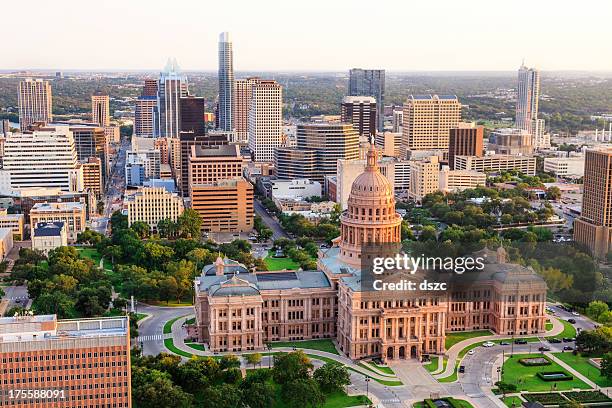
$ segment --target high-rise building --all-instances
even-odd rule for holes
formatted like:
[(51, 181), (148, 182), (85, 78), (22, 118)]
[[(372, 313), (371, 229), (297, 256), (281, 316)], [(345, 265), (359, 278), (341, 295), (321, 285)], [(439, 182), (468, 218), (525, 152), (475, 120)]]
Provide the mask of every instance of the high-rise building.
[(454, 165), (454, 170), (472, 170), (480, 172), (498, 172), (515, 170), (530, 176), (535, 176), (536, 172), (536, 157), (530, 156), (516, 156), (497, 154), (491, 154), (480, 157), (474, 156), (455, 156)]
[(101, 197), (101, 195), (104, 191), (104, 178), (102, 174), (102, 167), (100, 159), (97, 157), (91, 157), (86, 161), (79, 163), (82, 169), (83, 175), (83, 185), (84, 189), (88, 189), (94, 192), (97, 197)]
[(484, 130), (482, 126), (477, 126), (473, 123), (459, 122), (457, 127), (451, 128), (449, 131), (449, 152), (448, 156), (450, 169), (454, 169), (454, 159), (456, 155), (475, 156), (479, 157), (483, 155), (483, 136)]
[(349, 77), (348, 96), (370, 96), (375, 98), (377, 105), (377, 131), (384, 131), (384, 105), (385, 83), (385, 70), (374, 70), (354, 68), (349, 71)]
[(259, 79), (252, 84), (251, 107), (249, 111), (248, 130), (248, 146), (252, 153), (253, 161), (258, 162), (273, 162), (275, 149), (281, 145), (282, 135), (282, 86), (273, 80), (263, 80)]
[(516, 117), (515, 124), (516, 128), (524, 130), (532, 134), (533, 120), (538, 118), (538, 104), (540, 88), (540, 75), (538, 70), (534, 68), (527, 68), (524, 64), (519, 68), (518, 75), (517, 100), (516, 105)]
[(18, 95), (19, 113), (20, 129), (23, 131), (27, 130), (30, 125), (36, 122), (50, 123), (53, 119), (52, 114), (52, 96), (51, 87), (49, 82), (41, 79), (32, 79), (28, 78), (23, 81), (19, 82), (19, 91)]
[(164, 219), (169, 219), (176, 222), (178, 218), (183, 212), (183, 199), (176, 194), (171, 193), (162, 187), (139, 187), (136, 191), (128, 192), (124, 200), (124, 206), (127, 210), (128, 223), (130, 226), (135, 222), (139, 221), (146, 222), (150, 227), (152, 232), (157, 231), (157, 226), (158, 222)]
[(157, 106), (157, 96), (141, 96), (136, 100), (134, 126), (134, 135), (141, 137), (154, 137), (155, 126), (154, 123), (154, 113)]
[(212, 184), (190, 184), (190, 192), (191, 208), (198, 212), (202, 219), (202, 230), (209, 232), (243, 232), (253, 230), (253, 185), (244, 178), (237, 179), (222, 180)]
[(410, 151), (429, 150), (439, 150), (448, 151), (449, 143), (449, 130), (457, 126), (461, 117), (461, 105), (456, 96), (452, 95), (410, 95), (403, 107), (402, 143), (401, 152), (403, 158), (407, 157)]
[(92, 95), (91, 99), (92, 107), (92, 122), (99, 125), (103, 127), (110, 126), (110, 102), (109, 95), (106, 95), (98, 91)]
[(439, 190), (439, 184), (440, 164), (437, 156), (432, 156), (423, 160), (415, 160), (410, 162), (410, 178), (408, 191), (408, 197), (420, 203), (424, 197)]
[(399, 109), (394, 109), (393, 111), (392, 124), (392, 131), (395, 133), (402, 133), (403, 119), (403, 110)]
[(114, 407), (131, 408), (130, 334), (128, 318), (124, 316), (83, 319), (58, 320), (54, 315), (0, 317), (0, 358), (2, 362), (2, 381), (4, 389), (52, 390), (51, 394), (42, 396), (26, 395), (22, 398), (11, 400), (9, 405), (16, 408), (37, 407)]
[(192, 132), (197, 135), (204, 135), (206, 131), (204, 119), (205, 101), (203, 97), (188, 96), (180, 99), (180, 132)]
[(143, 149), (129, 150), (126, 153), (125, 176), (127, 185), (132, 186), (139, 186), (143, 185), (144, 181), (150, 179), (156, 179), (160, 177), (161, 163), (160, 151), (155, 149)]
[(143, 90), (141, 96), (148, 97), (157, 97), (158, 91), (158, 80), (154, 79), (145, 79), (144, 82)]
[(105, 181), (110, 174), (110, 163), (109, 144), (105, 129), (97, 125), (82, 124), (74, 125), (69, 128), (73, 135), (75, 147), (77, 153), (77, 157), (80, 162), (88, 161), (92, 157), (100, 158), (102, 174)]
[(347, 123), (351, 123), (358, 132), (360, 136), (365, 137), (369, 139), (376, 134), (377, 103), (375, 98), (370, 96), (347, 96), (343, 98), (341, 106), (341, 121)]
[(177, 181), (177, 185), (182, 195), (187, 196), (189, 192), (189, 161), (192, 151), (192, 146), (209, 147), (227, 145), (229, 140), (222, 134), (201, 134), (199, 135), (192, 132), (181, 132), (179, 136), (179, 153), (180, 157), (174, 169)]
[(492, 151), (498, 154), (513, 155), (533, 155), (533, 146), (532, 144), (533, 136), (525, 130), (516, 128), (498, 128), (491, 132), (489, 136), (489, 142), (487, 150)]
[(234, 93), (233, 116), (233, 124), (237, 137), (237, 141), (240, 143), (248, 142), (248, 127), (249, 111), (251, 106), (252, 92), (252, 86), (259, 78), (247, 78), (245, 79), (239, 79), (235, 80)]
[(582, 211), (580, 217), (574, 221), (573, 227), (574, 231), (574, 241), (588, 248), (596, 258), (605, 258), (610, 250), (612, 241), (612, 149), (587, 150), (585, 155), (584, 176), (584, 191), (582, 203)]
[(190, 148), (190, 153), (188, 167), (188, 178), (190, 183), (198, 185), (209, 184), (213, 184), (221, 180), (242, 178), (245, 161), (241, 154), (238, 145), (226, 145), (210, 147), (205, 147), (193, 144)]
[(384, 132), (378, 132), (375, 137), (375, 146), (381, 150), (383, 156), (394, 157), (400, 157), (400, 152), (402, 133), (390, 132), (386, 131)]
[(15, 189), (33, 187), (40, 187), (59, 188), (63, 191), (78, 191), (83, 174), (79, 172), (77, 154), (73, 134), (66, 125), (41, 128), (29, 133), (14, 133), (8, 136), (5, 143), (5, 155), (3, 161), (3, 171), (9, 173), (11, 188)]
[(161, 73), (158, 85), (157, 106), (155, 124), (157, 128), (156, 135), (163, 137), (178, 138), (180, 130), (180, 99), (188, 95), (188, 87), (187, 78), (181, 74), (180, 69), (175, 59), (173, 60), (168, 60), (165, 70)]
[(219, 97), (218, 120), (220, 130), (229, 131), (234, 130), (233, 120), (234, 86), (233, 57), (233, 51), (232, 44), (229, 32), (224, 32), (219, 35), (218, 51), (219, 67), (218, 65)]
[(532, 126), (533, 146), (535, 150), (543, 149), (547, 149), (551, 147), (550, 138), (550, 134), (546, 133), (545, 126), (545, 119), (532, 119)]

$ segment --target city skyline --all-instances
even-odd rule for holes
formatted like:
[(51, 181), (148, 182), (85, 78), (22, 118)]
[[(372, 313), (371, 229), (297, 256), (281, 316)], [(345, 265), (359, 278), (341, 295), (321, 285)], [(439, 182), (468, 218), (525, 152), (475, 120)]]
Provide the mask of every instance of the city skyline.
[[(544, 70), (612, 70), (612, 57), (603, 52), (612, 30), (606, 22), (612, 6), (591, 1), (577, 9), (566, 1), (556, 3), (554, 8), (538, 3), (514, 2), (503, 8), (480, 0), (462, 3), (404, 5), (386, 1), (368, 11), (369, 20), (386, 22), (377, 26), (375, 36), (369, 30), (351, 31), (351, 42), (344, 42), (346, 26), (334, 24), (339, 15), (346, 21), (357, 21), (363, 8), (357, 4), (340, 1), (329, 4), (316, 0), (309, 8), (297, 10), (293, 5), (271, 0), (252, 4), (236, 0), (217, 10), (220, 18), (232, 11), (232, 18), (208, 19), (205, 25), (183, 19), (164, 20), (164, 30), (143, 32), (140, 24), (116, 24), (108, 31), (108, 21), (157, 21), (165, 15), (163, 7), (144, 7), (142, 2), (123, 3), (112, 1), (101, 4), (95, 15), (80, 19), (88, 5), (70, 0), (64, 0), (62, 8), (39, 2), (29, 8), (28, 30), (20, 29), (18, 19), (7, 19), (6, 32), (20, 32), (20, 42), (5, 42), (2, 47), (5, 55), (10, 55), (2, 69), (95, 69), (100, 70), (131, 69), (156, 70), (168, 56), (176, 57), (185, 70), (215, 70), (218, 32), (230, 31), (235, 41), (235, 71), (315, 70), (342, 71), (354, 67), (374, 68), (380, 67), (390, 71), (451, 70), (513, 70), (523, 58), (531, 66)], [(525, 7), (534, 15), (546, 15), (537, 25), (503, 24), (523, 18)], [(188, 7), (193, 18), (209, 14), (206, 4), (184, 0), (183, 7)], [(423, 41), (405, 41), (407, 32), (429, 32)], [(477, 21), (479, 24), (463, 24), (449, 36), (447, 28), (463, 20)], [(3, 4), (8, 16), (16, 13), (25, 5)], [(71, 19), (70, 30), (62, 24), (46, 24), (64, 18)], [(309, 30), (310, 25), (294, 24), (298, 21), (315, 21), (319, 30)], [(261, 24), (262, 9), (266, 18), (281, 24)], [(68, 52), (57, 51), (56, 44), (61, 44)], [(36, 52), (22, 44), (35, 44)], [(72, 36), (72, 30), (78, 30), (82, 35)], [(406, 15), (416, 16), (407, 22)], [(100, 33), (104, 33), (104, 41), (100, 41)]]

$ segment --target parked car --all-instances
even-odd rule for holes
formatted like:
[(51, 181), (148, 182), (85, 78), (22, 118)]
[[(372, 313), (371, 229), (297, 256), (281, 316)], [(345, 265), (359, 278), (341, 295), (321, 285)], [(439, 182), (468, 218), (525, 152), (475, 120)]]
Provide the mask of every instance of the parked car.
[(557, 338), (553, 338), (548, 341), (551, 343), (561, 343), (561, 340)]
[(575, 316), (579, 316), (581, 315), (577, 312), (576, 311), (572, 311), (571, 314)]
[(563, 342), (565, 343), (574, 342), (575, 340), (575, 338), (569, 338), (565, 337), (564, 339), (563, 337)]
[(538, 350), (542, 352), (546, 351), (550, 351), (551, 350), (550, 347), (546, 346), (540, 346)]
[(465, 366), (463, 365), (462, 364), (459, 368), (459, 373), (465, 373)]
[(576, 320), (572, 318), (571, 318), (567, 320), (569, 323), (574, 324), (576, 323)]
[(567, 345), (563, 347), (563, 350), (566, 351), (571, 351), (574, 349), (572, 348), (574, 347)]
[(492, 347), (496, 344), (490, 341), (488, 341), (482, 344), (483, 347)]
[(517, 339), (513, 342), (516, 344), (526, 344), (528, 343), (527, 340), (523, 339)]
[(476, 352), (475, 351), (474, 349), (470, 349), (467, 353), (468, 355), (472, 355)]
[(502, 341), (499, 343), (501, 346), (505, 346), (510, 345), (510, 342), (506, 341)]

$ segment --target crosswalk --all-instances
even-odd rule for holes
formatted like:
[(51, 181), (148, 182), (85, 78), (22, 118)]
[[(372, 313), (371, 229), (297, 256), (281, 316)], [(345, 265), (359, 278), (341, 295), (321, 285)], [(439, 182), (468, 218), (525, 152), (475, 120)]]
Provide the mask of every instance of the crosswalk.
[(137, 339), (138, 342), (157, 341), (161, 340), (165, 337), (161, 334), (154, 334), (156, 335), (151, 335), (139, 336)]

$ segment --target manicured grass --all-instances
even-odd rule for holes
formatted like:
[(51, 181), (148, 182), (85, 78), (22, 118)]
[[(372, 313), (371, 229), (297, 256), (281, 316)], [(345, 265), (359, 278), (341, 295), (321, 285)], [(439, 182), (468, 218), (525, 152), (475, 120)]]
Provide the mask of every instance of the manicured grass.
[(554, 353), (553, 355), (570, 366), (581, 374), (601, 387), (612, 387), (612, 380), (602, 376), (599, 369), (589, 363), (589, 357), (586, 357), (579, 354), (575, 355), (570, 352), (568, 353)]
[(503, 398), (502, 399), (502, 400), (506, 406), (510, 407), (510, 408), (514, 407), (517, 408), (522, 406), (522, 402), (524, 402), (517, 396), (511, 396)]
[[(326, 395), (325, 403), (322, 406), (322, 408), (344, 408), (370, 404), (371, 402), (365, 395), (349, 396), (343, 391), (337, 391)], [(272, 383), (275, 389), (275, 402), (272, 408), (287, 408), (288, 406), (282, 401), (281, 394), (281, 386), (278, 384)]]
[[(400, 386), (404, 384), (401, 381), (397, 380), (383, 380), (372, 377), (371, 378), (375, 381), (381, 384), (388, 386)], [(309, 358), (315, 360), (319, 360), (328, 363), (339, 363), (335, 360), (327, 357), (310, 354), (306, 354)], [(347, 366), (348, 369), (357, 373), (364, 376), (364, 373), (353, 368)]]
[(187, 319), (185, 323), (185, 324), (190, 325), (196, 324), (195, 323), (195, 317), (189, 319)]
[(286, 342), (272, 342), (271, 344), (272, 348), (290, 348), (292, 347), (308, 349), (317, 350), (339, 355), (333, 343), (330, 339), (315, 339), (313, 340), (298, 341)]
[(266, 266), (269, 271), (290, 270), (296, 270), (301, 266), (289, 257), (279, 258), (273, 258), (274, 252), (275, 251), (269, 250), (268, 255), (264, 258), (264, 262)]
[(204, 345), (197, 343), (185, 343), (185, 345), (196, 350), (203, 351), (205, 351), (206, 350)]
[(458, 375), (458, 368), (456, 365), (455, 368), (452, 374), (449, 376), (441, 378), (437, 378), (438, 382), (445, 383), (453, 382), (457, 381)]
[(459, 399), (451, 398), (453, 397), (448, 397), (447, 400), (450, 400), (453, 405), (453, 406), (463, 408), (473, 408), (473, 405), (467, 401)]
[(494, 334), (488, 330), (477, 330), (479, 331), (459, 332), (453, 332), (447, 333), (445, 341), (445, 347), (447, 350), (454, 345), (464, 340), (484, 336), (488, 336)]
[(164, 339), (164, 346), (170, 351), (178, 355), (188, 358), (192, 358), (193, 354), (185, 352), (184, 351), (177, 348), (173, 343), (173, 339), (171, 338), (166, 338), (168, 339)]
[(430, 362), (424, 365), (424, 367), (428, 372), (432, 373), (438, 370), (439, 361), (439, 357), (437, 356), (431, 356), (430, 358)]
[[(78, 252), (81, 257), (89, 259), (93, 261), (95, 267), (98, 267), (100, 263), (100, 259), (102, 259), (102, 255), (98, 251), (98, 250), (94, 248), (84, 247), (76, 247)], [(112, 265), (108, 262), (103, 261), (103, 269), (112, 268)]]
[(361, 362), (360, 361), (357, 365), (363, 368), (364, 369), (381, 376), (387, 376), (392, 378), (396, 378), (395, 373), (391, 370), (393, 374), (389, 374), (381, 372), (381, 370), (377, 370), (371, 366), (375, 365), (370, 362), (369, 364), (365, 364)]
[(172, 324), (176, 321), (185, 316), (179, 316), (167, 321), (164, 325), (163, 330), (163, 334), (170, 334), (172, 331)]
[(395, 375), (394, 371), (389, 367), (388, 366), (384, 366), (378, 365), (372, 362), (371, 364), (380, 371), (386, 374), (393, 375)]
[(570, 323), (562, 319), (558, 320), (563, 324), (564, 328), (564, 329), (561, 333), (556, 336), (550, 336), (546, 338), (549, 339), (554, 338), (558, 338), (560, 339), (565, 337), (568, 338), (575, 338), (576, 336), (576, 330), (574, 326)]
[(546, 322), (545, 326), (545, 330), (548, 331), (552, 330), (553, 326), (553, 323), (551, 322)]
[(163, 307), (180, 307), (193, 306), (192, 300), (188, 299), (183, 299), (183, 300), (179, 302), (175, 301), (148, 301), (147, 303), (151, 305)]
[(569, 390), (574, 388), (587, 389), (591, 388), (587, 384), (577, 378), (567, 381), (561, 381), (551, 382), (544, 381), (537, 377), (537, 373), (545, 371), (550, 372), (560, 371), (567, 372), (558, 364), (551, 361), (551, 365), (531, 367), (521, 365), (518, 361), (522, 358), (526, 358), (541, 357), (541, 354), (517, 354), (505, 361), (503, 367), (502, 381), (508, 383), (516, 384), (519, 391), (552, 391), (556, 383), (556, 390)]

